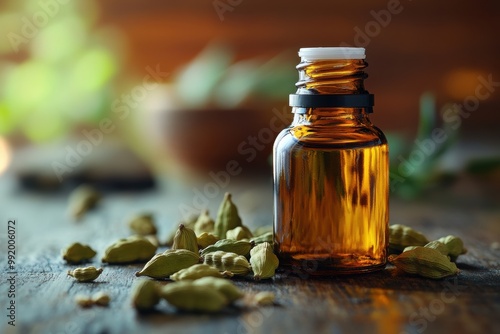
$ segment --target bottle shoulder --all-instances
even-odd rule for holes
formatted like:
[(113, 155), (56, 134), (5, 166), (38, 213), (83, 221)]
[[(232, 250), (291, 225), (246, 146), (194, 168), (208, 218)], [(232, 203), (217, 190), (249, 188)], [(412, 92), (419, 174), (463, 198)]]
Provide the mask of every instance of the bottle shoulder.
[(384, 134), (378, 127), (371, 125), (367, 125), (352, 127), (318, 128), (301, 125), (292, 125), (280, 132), (277, 137), (275, 143), (275, 149), (289, 149), (294, 146), (307, 147), (341, 149), (351, 149), (383, 145), (387, 145), (387, 140)]

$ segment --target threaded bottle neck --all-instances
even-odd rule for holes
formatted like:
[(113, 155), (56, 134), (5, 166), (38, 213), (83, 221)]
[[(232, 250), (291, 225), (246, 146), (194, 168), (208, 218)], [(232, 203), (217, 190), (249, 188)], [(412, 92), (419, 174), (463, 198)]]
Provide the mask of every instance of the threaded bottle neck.
[(364, 87), (364, 80), (368, 75), (363, 71), (368, 65), (364, 59), (329, 59), (327, 60), (304, 60), (296, 67), (299, 73), (299, 80), (296, 84), (297, 90), (296, 94), (315, 95), (320, 94), (368, 94)]

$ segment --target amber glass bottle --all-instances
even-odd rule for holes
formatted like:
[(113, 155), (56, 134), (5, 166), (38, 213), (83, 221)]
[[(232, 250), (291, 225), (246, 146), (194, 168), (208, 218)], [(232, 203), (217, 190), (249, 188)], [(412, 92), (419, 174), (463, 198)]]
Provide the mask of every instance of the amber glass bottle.
[(384, 134), (369, 121), (368, 114), (372, 112), (373, 96), (364, 89), (363, 81), (367, 76), (364, 71), (366, 65), (364, 48), (300, 48), (301, 63), (297, 67), (299, 74), (296, 94), (290, 95), (290, 103), (294, 117), (292, 124), (278, 135), (274, 145), (274, 228), (275, 250), (283, 267), (296, 266), (307, 269), (314, 275), (350, 274), (375, 271), (385, 266), (388, 240), (388, 147)]

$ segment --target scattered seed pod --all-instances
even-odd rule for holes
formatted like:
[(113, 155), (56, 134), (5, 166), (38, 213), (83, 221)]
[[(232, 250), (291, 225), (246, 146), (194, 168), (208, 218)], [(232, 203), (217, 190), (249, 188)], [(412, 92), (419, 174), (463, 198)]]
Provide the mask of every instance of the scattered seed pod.
[(219, 239), (218, 237), (211, 233), (204, 232), (197, 236), (197, 242), (200, 249), (203, 249), (207, 247), (216, 243)]
[(212, 233), (214, 230), (215, 221), (209, 216), (209, 211), (204, 209), (196, 221), (194, 225), (194, 230), (196, 235), (199, 236), (203, 233), (205, 232)]
[(410, 227), (398, 224), (393, 225), (389, 226), (389, 246), (390, 252), (401, 253), (407, 246), (423, 246), (430, 242), (422, 233), (416, 231)]
[(230, 272), (221, 272), (217, 269), (211, 266), (204, 264), (197, 264), (187, 268), (179, 271), (171, 275), (170, 279), (174, 281), (195, 280), (204, 277), (216, 277), (220, 278), (227, 277), (231, 277), (234, 275)]
[(68, 263), (72, 264), (76, 264), (80, 263), (87, 262), (94, 257), (96, 253), (90, 246), (81, 244), (77, 242), (72, 244), (62, 251), (62, 255), (64, 260)]
[(150, 260), (155, 254), (157, 247), (144, 237), (140, 236), (132, 236), (125, 239), (121, 239), (108, 247), (105, 252), (102, 262), (113, 264), (117, 264), (137, 262), (142, 262)]
[(226, 279), (213, 277), (205, 277), (192, 281), (193, 285), (205, 286), (216, 290), (223, 294), (227, 298), (229, 302), (233, 302), (243, 297), (244, 293), (239, 289), (230, 281)]
[(184, 249), (178, 249), (176, 250), (169, 250), (164, 253), (155, 255), (152, 259), (147, 262), (142, 270), (136, 273), (136, 276), (147, 276), (158, 279), (164, 279), (177, 272), (182, 269), (187, 268), (200, 262), (200, 257), (197, 253)]
[(237, 208), (232, 201), (230, 193), (226, 193), (218, 211), (217, 217), (214, 228), (214, 233), (221, 239), (225, 238), (227, 231), (235, 228), (242, 225), (241, 219), (239, 216)]
[(68, 205), (68, 209), (69, 213), (73, 218), (78, 219), (82, 218), (87, 212), (95, 207), (101, 198), (101, 194), (97, 190), (90, 186), (86, 185), (82, 185), (73, 190), (73, 191), (70, 195)]
[(160, 286), (152, 280), (143, 280), (136, 282), (133, 288), (132, 299), (132, 304), (137, 310), (141, 312), (145, 312), (153, 310), (160, 300)]
[(460, 255), (464, 254), (468, 251), (467, 250), (464, 246), (463, 241), (459, 238), (452, 235), (448, 235), (448, 236), (438, 239), (438, 241), (443, 243), (446, 247), (448, 250), (448, 254), (450, 257), (452, 261), (456, 261), (457, 257)]
[(180, 224), (177, 231), (173, 242), (172, 249), (186, 249), (196, 253), (198, 253), (198, 247), (197, 238), (195, 233), (191, 228), (186, 227), (182, 224)]
[(153, 214), (144, 213), (135, 216), (131, 218), (128, 224), (132, 232), (138, 235), (146, 236), (151, 235), (156, 235), (157, 231), (154, 221)]
[(271, 232), (267, 232), (251, 239), (250, 241), (257, 245), (258, 244), (262, 243), (267, 242), (271, 244), (274, 242), (274, 236), (272, 230)]
[(255, 280), (265, 279), (273, 277), (277, 268), (279, 264), (279, 261), (272, 249), (272, 247), (269, 243), (265, 242), (255, 246), (250, 252), (250, 262), (254, 276)]
[(98, 278), (103, 271), (103, 269), (101, 268), (96, 268), (93, 266), (88, 266), (90, 267), (81, 268), (77, 268), (73, 270), (69, 270), (67, 273), (68, 275), (73, 277), (80, 282), (89, 282), (93, 281)]
[(107, 293), (100, 291), (102, 292), (98, 292), (91, 297), (92, 301), (95, 305), (102, 306), (108, 306), (110, 302), (111, 298), (110, 297)]
[(235, 253), (239, 255), (247, 256), (250, 252), (250, 251), (254, 244), (248, 241), (242, 240), (237, 241), (229, 239), (223, 239), (218, 241), (214, 244), (203, 249), (201, 253), (203, 255), (213, 252), (218, 251), (223, 251), (228, 252)]
[(209, 253), (204, 255), (204, 263), (216, 268), (220, 271), (230, 271), (235, 275), (239, 275), (244, 276), (250, 272), (250, 265), (247, 259), (243, 255), (239, 255), (235, 253), (226, 252), (222, 251), (215, 251), (217, 252)]
[(162, 288), (161, 295), (168, 303), (176, 307), (177, 309), (185, 311), (208, 312), (216, 312), (221, 310), (229, 304), (229, 300), (224, 295), (224, 294), (209, 286), (200, 285), (196, 285), (191, 282), (177, 282), (175, 283), (168, 284)]
[(226, 237), (227, 239), (238, 240), (248, 240), (252, 238), (253, 236), (252, 232), (245, 226), (243, 225), (227, 231), (226, 233)]
[(265, 291), (261, 291), (254, 295), (253, 300), (253, 302), (257, 305), (262, 306), (266, 306), (273, 305), (275, 301), (275, 295), (273, 292)]
[(388, 260), (399, 269), (410, 274), (416, 274), (427, 278), (438, 279), (457, 274), (459, 271), (455, 264), (449, 260), (449, 258), (435, 249), (420, 246), (414, 249), (406, 251), (397, 256), (393, 255), (389, 256)]

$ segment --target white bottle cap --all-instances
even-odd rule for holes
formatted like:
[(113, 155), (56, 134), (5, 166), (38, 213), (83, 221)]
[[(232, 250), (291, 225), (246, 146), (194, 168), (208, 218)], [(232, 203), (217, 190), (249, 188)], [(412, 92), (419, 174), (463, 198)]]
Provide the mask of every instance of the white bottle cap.
[(365, 48), (347, 47), (315, 47), (311, 48), (300, 48), (298, 55), (301, 57), (302, 61), (327, 60), (330, 59), (365, 59)]

